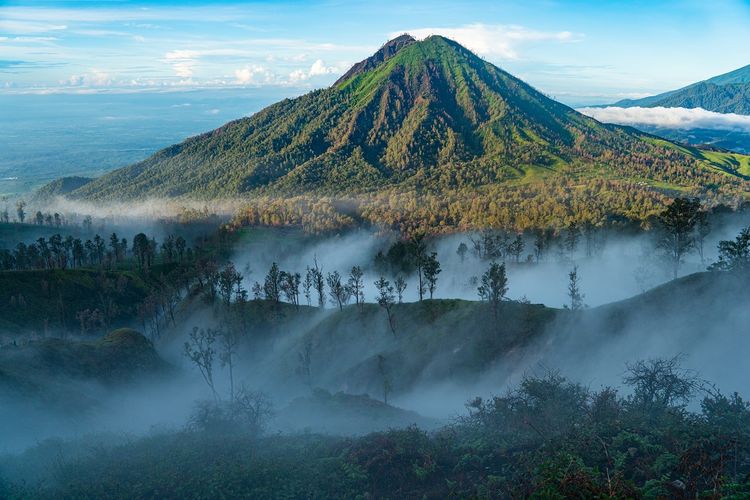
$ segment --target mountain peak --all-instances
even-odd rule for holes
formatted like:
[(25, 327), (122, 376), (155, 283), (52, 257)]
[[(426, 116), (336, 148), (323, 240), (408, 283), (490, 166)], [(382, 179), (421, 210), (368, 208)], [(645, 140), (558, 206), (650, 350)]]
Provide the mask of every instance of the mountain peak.
[(351, 68), (340, 78), (334, 84), (334, 86), (344, 82), (357, 75), (370, 70), (391, 58), (403, 48), (416, 42), (416, 39), (405, 33), (387, 42), (376, 52), (371, 56), (357, 63)]
[[(384, 190), (426, 190), (437, 194), (537, 182), (551, 175), (566, 179), (571, 165), (596, 175), (618, 176), (628, 164), (627, 177), (653, 179), (661, 185), (682, 185), (686, 175), (678, 169), (667, 169), (664, 165), (683, 164), (694, 180), (723, 186), (726, 181), (713, 164), (701, 170), (697, 163), (709, 161), (643, 137), (631, 130), (601, 124), (544, 95), (450, 39), (435, 35), (419, 41), (406, 34), (385, 43), (375, 54), (357, 64), (333, 86), (279, 102), (250, 117), (231, 122), (221, 128), (163, 150), (145, 160), (88, 183), (71, 193), (71, 197), (94, 199), (120, 199), (159, 196), (221, 197), (255, 193), (278, 195), (326, 194), (331, 196), (380, 193)], [(613, 165), (602, 175), (601, 164)]]

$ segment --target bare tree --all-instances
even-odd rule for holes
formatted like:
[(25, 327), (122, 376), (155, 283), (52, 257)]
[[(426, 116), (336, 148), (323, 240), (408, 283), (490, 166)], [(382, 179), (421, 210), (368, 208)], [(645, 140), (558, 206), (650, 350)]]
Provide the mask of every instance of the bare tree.
[(314, 281), (313, 270), (308, 266), (306, 269), (305, 278), (303, 284), (303, 288), (305, 299), (306, 297), (307, 306), (311, 306), (312, 290), (314, 285)]
[(410, 242), (411, 249), (418, 276), (418, 294), (420, 303), (423, 300), (426, 290), (424, 279), (424, 267), (428, 257), (427, 254), (427, 249), (424, 234), (418, 234), (413, 236)]
[(227, 367), (228, 369), (230, 385), (230, 400), (234, 401), (235, 397), (234, 362), (235, 357), (237, 353), (240, 338), (236, 331), (232, 327), (218, 330), (218, 335), (220, 342), (220, 347), (219, 358), (222, 368)]
[(582, 309), (586, 306), (583, 301), (585, 297), (580, 290), (580, 280), (578, 274), (578, 266), (574, 266), (572, 270), (569, 273), (568, 295), (570, 299), (570, 310), (577, 311)]
[(395, 278), (394, 283), (398, 301), (399, 305), (403, 300), (403, 294), (407, 286), (407, 281), (400, 275)]
[(215, 351), (213, 345), (216, 339), (216, 332), (211, 329), (201, 329), (194, 327), (189, 337), (189, 341), (184, 343), (184, 353), (198, 368), (204, 380), (211, 390), (215, 401), (219, 399), (215, 386), (213, 375), (213, 364), (215, 355)]
[(350, 293), (347, 287), (342, 283), (340, 274), (337, 270), (328, 274), (326, 279), (329, 289), (329, 293), (333, 301), (338, 304), (341, 311), (344, 305), (348, 303), (350, 297)]
[(631, 402), (642, 407), (650, 412), (667, 409), (671, 407), (684, 408), (694, 393), (701, 387), (702, 383), (694, 372), (683, 369), (679, 366), (684, 356), (679, 355), (668, 359), (658, 358), (627, 365), (628, 372), (624, 379), (624, 383), (633, 387)]
[(386, 311), (389, 325), (394, 337), (395, 335), (395, 319), (393, 315), (393, 307), (395, 304), (395, 300), (394, 289), (388, 280), (381, 276), (375, 283), (375, 285), (378, 291), (377, 302)]
[(359, 266), (353, 266), (350, 273), (347, 283), (347, 287), (350, 293), (354, 298), (356, 304), (360, 305), (364, 303), (364, 287), (363, 276), (364, 274), (362, 270)]
[(313, 287), (317, 292), (318, 296), (318, 306), (321, 308), (325, 307), (326, 298), (325, 293), (325, 281), (323, 273), (323, 269), (318, 265), (317, 258), (314, 258), (314, 266), (311, 270), (312, 273)]

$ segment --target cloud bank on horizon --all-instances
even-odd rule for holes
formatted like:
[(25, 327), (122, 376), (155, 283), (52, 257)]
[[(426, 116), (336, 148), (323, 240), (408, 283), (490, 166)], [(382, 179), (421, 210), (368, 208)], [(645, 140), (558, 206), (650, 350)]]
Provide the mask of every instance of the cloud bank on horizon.
[(606, 107), (602, 108), (590, 107), (578, 108), (578, 111), (601, 122), (633, 126), (650, 126), (674, 129), (688, 130), (693, 129), (708, 129), (750, 132), (750, 116), (728, 113), (719, 113), (706, 110), (702, 108), (676, 108), (656, 107), (651, 108), (637, 107), (624, 108), (620, 107)]

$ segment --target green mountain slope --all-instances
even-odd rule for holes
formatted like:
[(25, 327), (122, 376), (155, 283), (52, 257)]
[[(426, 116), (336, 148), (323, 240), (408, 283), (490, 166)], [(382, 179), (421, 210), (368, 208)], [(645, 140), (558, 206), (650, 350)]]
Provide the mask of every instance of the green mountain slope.
[(750, 114), (750, 64), (740, 69), (699, 82), (680, 89), (641, 99), (619, 101), (613, 106), (624, 107), (668, 107), (701, 108), (711, 111), (725, 113)]
[(35, 199), (42, 200), (53, 198), (56, 196), (64, 196), (75, 190), (80, 188), (90, 182), (93, 179), (86, 177), (72, 176), (59, 178), (39, 188), (34, 194)]
[[(435, 36), (419, 41), (402, 35), (356, 65), (333, 86), (274, 104), (251, 117), (230, 122), (220, 128), (164, 149), (142, 162), (112, 172), (69, 193), (71, 198), (97, 200), (173, 197), (213, 198), (220, 197), (272, 198), (296, 196), (347, 198), (356, 205), (343, 218), (362, 215), (376, 223), (400, 224), (404, 214), (394, 212), (394, 197), (408, 192), (435, 198), (416, 202), (422, 206), (442, 204), (431, 209), (431, 215), (411, 221), (408, 225), (457, 226), (456, 216), (449, 213), (462, 203), (473, 203), (472, 212), (497, 211), (490, 221), (468, 220), (468, 226), (481, 224), (528, 226), (561, 219), (558, 214), (571, 209), (573, 197), (581, 195), (600, 205), (591, 217), (579, 209), (574, 217), (597, 218), (611, 214), (640, 218), (652, 213), (665, 194), (688, 193), (735, 200), (747, 192), (744, 175), (725, 162), (624, 127), (601, 124), (554, 100), (446, 38)], [(317, 208), (295, 206), (260, 218), (269, 221), (288, 220), (290, 212), (307, 213)], [(544, 214), (517, 216), (525, 200), (533, 200), (534, 207), (546, 206)], [(326, 204), (324, 216), (328, 218), (332, 209)], [(263, 201), (264, 211), (274, 204)]]

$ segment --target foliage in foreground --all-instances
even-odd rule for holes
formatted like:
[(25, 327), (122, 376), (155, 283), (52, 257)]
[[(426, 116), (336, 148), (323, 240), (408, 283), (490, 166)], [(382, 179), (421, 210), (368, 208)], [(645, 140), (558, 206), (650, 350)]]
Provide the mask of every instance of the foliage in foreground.
[[(452, 425), (430, 434), (414, 427), (367, 435), (359, 438), (341, 438), (312, 435), (258, 437), (255, 432), (188, 431), (153, 436), (118, 446), (89, 446), (86, 452), (67, 459), (60, 443), (45, 443), (17, 458), (7, 458), (0, 463), (5, 482), (0, 482), (0, 495), (12, 498), (45, 497), (172, 498), (243, 497), (284, 498), (444, 498), (448, 497), (639, 498), (745, 497), (750, 491), (750, 405), (737, 394), (726, 396), (700, 382), (693, 374), (679, 368), (677, 359), (640, 362), (631, 366), (625, 380), (630, 395), (625, 398), (609, 387), (596, 392), (555, 374), (525, 378), (517, 389), (488, 400), (477, 399), (467, 404), (468, 414)], [(8, 476), (28, 477), (32, 468), (54, 471), (40, 483), (10, 484)], [(705, 394), (698, 410), (690, 411), (687, 404), (698, 390)]]

